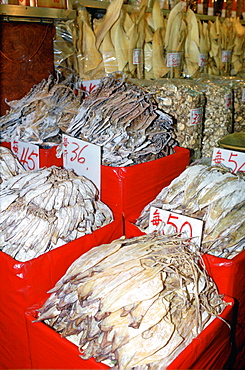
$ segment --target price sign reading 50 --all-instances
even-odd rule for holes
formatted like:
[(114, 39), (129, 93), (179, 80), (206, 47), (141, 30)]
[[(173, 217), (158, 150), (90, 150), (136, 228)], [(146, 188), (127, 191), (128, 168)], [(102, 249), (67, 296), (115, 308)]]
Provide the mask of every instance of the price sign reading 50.
[(212, 165), (218, 164), (222, 164), (229, 168), (230, 168), (232, 173), (241, 172), (245, 173), (245, 153), (241, 152), (235, 151), (219, 148), (214, 148), (213, 150), (212, 161)]
[(101, 154), (101, 148), (98, 146), (85, 141), (66, 135), (62, 135), (63, 157), (63, 167), (67, 169), (73, 169), (76, 174), (89, 178), (96, 186), (100, 192)]
[(17, 156), (20, 162), (26, 170), (34, 170), (39, 169), (39, 148), (37, 145), (17, 140), (13, 140), (11, 143), (11, 149), (13, 153)]
[(200, 246), (202, 235), (203, 225), (203, 221), (198, 219), (192, 218), (181, 214), (160, 209), (155, 207), (151, 207), (150, 212), (149, 228), (149, 232), (157, 231), (161, 231), (164, 235), (177, 233), (178, 234), (183, 234), (184, 237), (188, 237), (193, 238), (194, 242), (199, 246)]

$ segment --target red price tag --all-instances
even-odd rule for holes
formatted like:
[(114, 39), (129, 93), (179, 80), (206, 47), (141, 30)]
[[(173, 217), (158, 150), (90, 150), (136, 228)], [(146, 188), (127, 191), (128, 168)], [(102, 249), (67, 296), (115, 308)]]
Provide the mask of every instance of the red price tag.
[(29, 143), (22, 142), (17, 140), (15, 140), (11, 142), (11, 149), (15, 155), (16, 155), (23, 166), (26, 170), (34, 170), (39, 169), (39, 148), (37, 145)]
[(245, 173), (245, 153), (241, 152), (228, 150), (226, 149), (218, 148), (214, 148), (213, 150), (212, 161), (212, 165), (219, 164), (221, 163), (227, 167), (230, 168), (232, 173), (241, 172)]
[(202, 122), (202, 118), (203, 114), (202, 108), (198, 108), (194, 109), (191, 109), (190, 114), (190, 125), (196, 125), (201, 123)]
[(100, 192), (100, 184), (101, 162), (101, 147), (90, 143), (67, 135), (63, 135), (62, 139), (63, 149), (63, 167), (67, 169), (73, 169), (77, 175), (81, 175), (86, 177), (90, 179), (94, 183)]
[(149, 228), (149, 232), (157, 231), (161, 231), (164, 235), (171, 234), (180, 234), (184, 237), (193, 238), (193, 241), (199, 246), (200, 246), (202, 235), (203, 225), (203, 221), (198, 219), (192, 218), (175, 212), (171, 212), (154, 207), (151, 207), (150, 212)]

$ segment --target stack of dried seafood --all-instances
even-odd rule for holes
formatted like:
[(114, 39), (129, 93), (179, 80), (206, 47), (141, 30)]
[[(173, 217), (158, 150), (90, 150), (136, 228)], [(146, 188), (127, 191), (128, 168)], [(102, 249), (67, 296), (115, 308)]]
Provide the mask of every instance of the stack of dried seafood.
[(163, 236), (155, 233), (129, 239), (120, 238), (109, 244), (104, 244), (92, 249), (77, 259), (69, 268), (66, 273), (50, 291), (51, 295), (39, 311), (38, 321), (43, 320), (63, 336), (77, 345), (82, 353), (81, 358), (86, 359), (93, 357), (99, 362), (105, 362), (115, 369), (125, 370), (134, 369), (163, 369), (196, 337), (211, 320), (222, 312), (226, 304), (218, 293), (215, 285), (203, 268), (199, 255), (190, 251), (191, 242), (173, 235)]
[(134, 84), (129, 81), (121, 74), (112, 74), (101, 80), (99, 87), (86, 98), (79, 108), (78, 114), (72, 120), (66, 131), (67, 134), (85, 140), (102, 147), (102, 164), (112, 166), (127, 166), (156, 159), (173, 153), (173, 148), (177, 143), (174, 138), (174, 132), (172, 118), (159, 109), (151, 94), (146, 92), (143, 88)]
[(245, 249), (245, 224), (244, 220), (245, 206), (245, 180), (243, 174), (232, 174), (228, 169), (223, 166), (209, 166), (201, 164), (196, 164), (189, 167), (158, 194), (156, 198), (144, 208), (135, 224), (143, 231), (147, 232), (149, 224), (150, 208), (151, 206), (170, 211), (181, 213), (185, 215), (204, 220), (203, 238), (201, 248), (201, 253), (206, 253), (225, 258), (232, 258)]
[(200, 92), (195, 82), (181, 79), (160, 79), (156, 82), (142, 81), (137, 82), (146, 88), (145, 89), (154, 95), (159, 108), (169, 115), (174, 119), (174, 123), (176, 138), (180, 146), (190, 149), (191, 153), (191, 159), (194, 160), (201, 158), (203, 130), (203, 116), (205, 105), (205, 98), (204, 93)]
[(13, 154), (11, 150), (3, 146), (0, 146), (0, 184), (5, 180), (9, 179), (10, 177), (15, 176), (26, 171), (19, 161), (17, 157)]
[(14, 258), (20, 261), (25, 261), (37, 257), (45, 252), (60, 246), (79, 237), (89, 233), (109, 223), (113, 220), (113, 215), (110, 209), (98, 199), (98, 195), (97, 190), (92, 182), (85, 177), (76, 175), (72, 170), (66, 170), (54, 166), (49, 168), (44, 168), (33, 171), (27, 171), (3, 181), (1, 185), (0, 194), (0, 228), (1, 234), (0, 245), (0, 249)]
[(245, 81), (237, 81), (234, 85), (233, 89), (234, 93), (234, 132), (241, 132), (241, 131), (245, 132)]
[(10, 142), (14, 139), (41, 145), (47, 145), (61, 142), (61, 130), (65, 129), (72, 118), (77, 112), (81, 101), (80, 97), (74, 94), (74, 76), (70, 75), (68, 79), (60, 83), (55, 80), (52, 75), (46, 80), (44, 80), (32, 88), (29, 93), (20, 100), (8, 102), (10, 109), (8, 113), (0, 118), (0, 140)]

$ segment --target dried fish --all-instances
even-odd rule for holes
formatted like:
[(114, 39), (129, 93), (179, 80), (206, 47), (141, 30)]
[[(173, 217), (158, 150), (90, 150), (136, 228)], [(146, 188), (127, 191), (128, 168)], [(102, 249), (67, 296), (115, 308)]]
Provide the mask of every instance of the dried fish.
[[(78, 346), (83, 359), (95, 358), (97, 362), (106, 362), (115, 369), (141, 369), (141, 366), (147, 366), (147, 369), (155, 369), (160, 362), (164, 364), (164, 368), (202, 331), (205, 326), (221, 313), (226, 306), (222, 296), (218, 294), (217, 288), (202, 266), (201, 258), (198, 252), (191, 252), (191, 242), (173, 235), (165, 236), (158, 233), (154, 233), (128, 239), (120, 238), (109, 244), (104, 244), (94, 248), (83, 255), (72, 264), (64, 275), (50, 292), (50, 296), (38, 311), (38, 318), (34, 321), (43, 321), (63, 336)], [(127, 257), (121, 262), (125, 252)]]
[(123, 74), (112, 74), (101, 80), (99, 87), (82, 103), (76, 116), (71, 121), (69, 126), (66, 131), (69, 135), (80, 138), (102, 147), (102, 164), (112, 166), (124, 166), (149, 161), (173, 153), (173, 148), (177, 143), (174, 137), (174, 132), (172, 120), (167, 114), (160, 110), (151, 95), (145, 92), (144, 89), (136, 85), (131, 81), (127, 80)]
[(144, 207), (135, 224), (143, 231), (147, 232), (149, 225), (150, 207), (152, 206), (170, 211), (180, 212), (185, 215), (204, 220), (203, 238), (201, 248), (201, 253), (207, 253), (226, 258), (232, 258), (245, 249), (244, 237), (245, 229), (244, 215), (245, 209), (245, 182), (243, 177), (239, 174), (232, 174), (229, 169), (221, 165), (214, 166), (210, 166), (202, 164), (192, 164), (159, 193), (155, 199)]
[(3, 146), (0, 146), (0, 184), (5, 180), (6, 180), (21, 173), (24, 173), (25, 171), (24, 167), (22, 166), (17, 157), (13, 154), (11, 150)]
[(26, 171), (3, 181), (1, 185), (0, 194), (0, 212), (1, 220), (0, 224), (1, 236), (0, 249), (14, 258), (21, 261), (25, 261), (37, 257), (45, 252), (58, 247), (108, 224), (113, 221), (113, 215), (108, 206), (98, 199), (98, 191), (94, 184), (88, 179), (82, 176), (77, 176), (73, 171), (60, 168), (54, 166), (49, 168), (44, 168), (32, 171)]

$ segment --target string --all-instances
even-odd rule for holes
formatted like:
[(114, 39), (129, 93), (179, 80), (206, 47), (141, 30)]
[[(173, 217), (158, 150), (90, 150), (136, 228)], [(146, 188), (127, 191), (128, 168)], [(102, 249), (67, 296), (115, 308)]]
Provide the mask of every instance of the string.
[(16, 63), (22, 63), (27, 62), (27, 61), (32, 59), (39, 51), (45, 40), (47, 35), (49, 25), (48, 27), (47, 25), (45, 33), (38, 48), (37, 49), (31, 56), (24, 59), (20, 61), (14, 60), (10, 58), (4, 53), (0, 50), (0, 52), (5, 58), (11, 62)]

